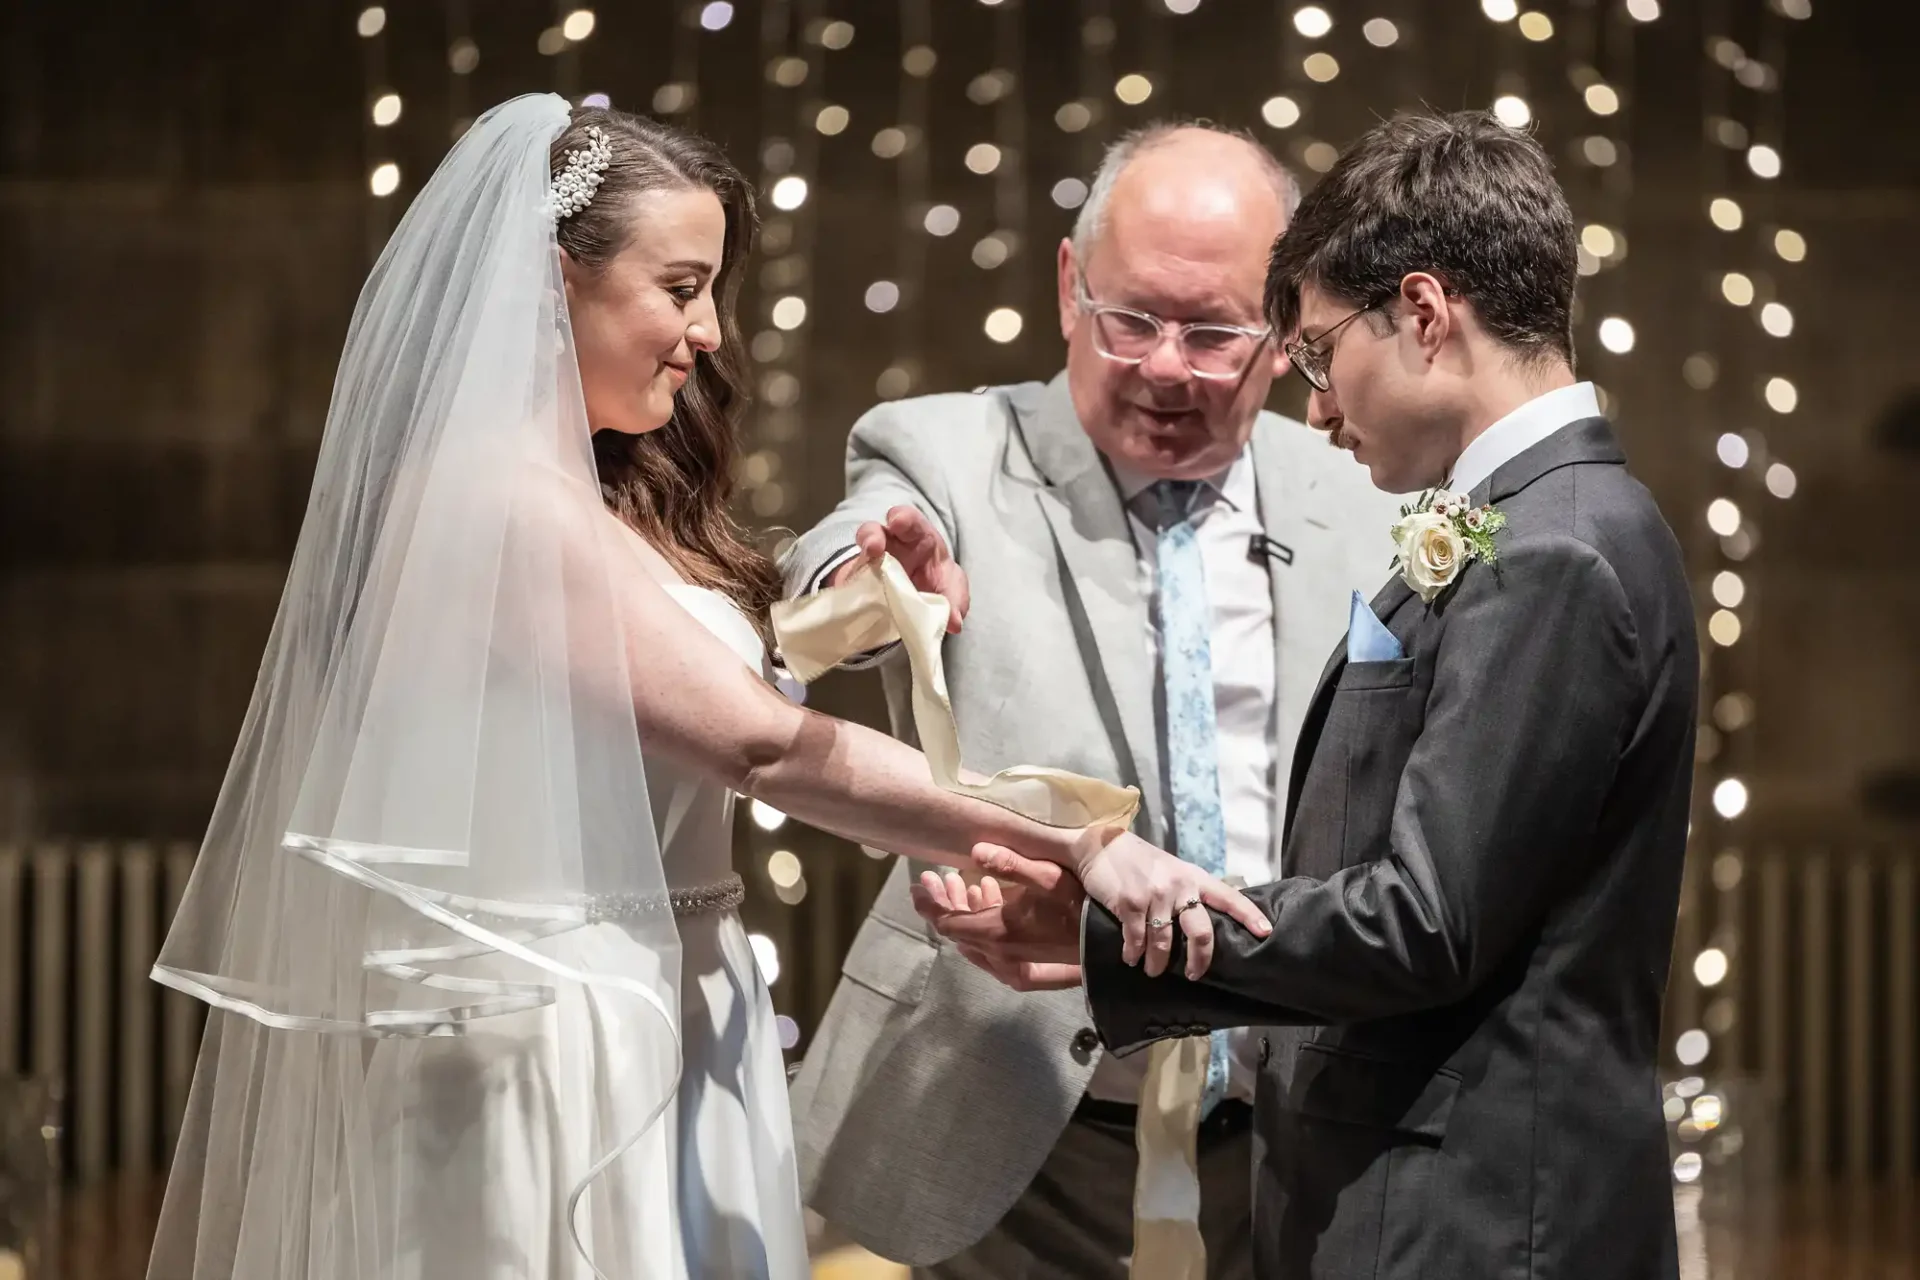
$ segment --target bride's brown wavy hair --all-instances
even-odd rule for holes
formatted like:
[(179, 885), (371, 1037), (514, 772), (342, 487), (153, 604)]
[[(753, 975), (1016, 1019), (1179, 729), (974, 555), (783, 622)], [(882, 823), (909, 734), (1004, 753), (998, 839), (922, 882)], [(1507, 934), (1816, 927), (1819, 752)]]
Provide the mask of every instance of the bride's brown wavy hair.
[(736, 309), (742, 270), (758, 227), (754, 196), (748, 181), (714, 143), (693, 133), (629, 113), (603, 108), (577, 108), (550, 150), (550, 165), (556, 176), (565, 166), (565, 151), (587, 147), (589, 127), (603, 130), (611, 149), (611, 160), (589, 205), (558, 222), (557, 241), (582, 268), (599, 272), (624, 249), (638, 228), (631, 211), (634, 196), (648, 191), (705, 188), (719, 197), (726, 217), (723, 255), (713, 287), (722, 340), (713, 352), (697, 352), (693, 374), (676, 394), (674, 415), (663, 428), (637, 435), (602, 430), (592, 436), (596, 463), (609, 508), (651, 542), (688, 582), (719, 591), (733, 600), (770, 642), (769, 609), (782, 592), (780, 578), (770, 559), (753, 545), (729, 510), (739, 445), (736, 430), (748, 402)]

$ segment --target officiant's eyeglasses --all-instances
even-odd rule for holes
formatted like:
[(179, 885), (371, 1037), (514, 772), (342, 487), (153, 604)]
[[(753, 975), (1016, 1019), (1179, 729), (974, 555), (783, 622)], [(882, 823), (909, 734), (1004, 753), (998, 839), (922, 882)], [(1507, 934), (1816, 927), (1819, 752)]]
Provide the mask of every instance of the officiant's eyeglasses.
[(1311, 340), (1302, 339), (1284, 343), (1282, 348), (1292, 366), (1315, 390), (1325, 393), (1330, 390), (1330, 368), (1333, 351), (1333, 339), (1344, 327), (1361, 316), (1387, 305), (1385, 299), (1356, 310), (1328, 328)]
[(1179, 323), (1131, 308), (1102, 303), (1092, 298), (1083, 276), (1076, 283), (1077, 307), (1090, 318), (1095, 349), (1106, 359), (1138, 367), (1168, 336), (1172, 336), (1188, 371), (1197, 378), (1220, 380), (1239, 378), (1271, 335), (1270, 327), (1257, 330), (1216, 323)]

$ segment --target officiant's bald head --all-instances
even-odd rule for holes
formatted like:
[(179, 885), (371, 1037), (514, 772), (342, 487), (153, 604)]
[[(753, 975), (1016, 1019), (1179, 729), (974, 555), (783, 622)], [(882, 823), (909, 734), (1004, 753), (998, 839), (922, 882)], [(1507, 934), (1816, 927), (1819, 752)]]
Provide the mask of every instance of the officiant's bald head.
[(1160, 124), (1128, 134), (1108, 149), (1074, 228), (1057, 251), (1060, 322), (1068, 345), (1068, 378), (1076, 412), (1093, 442), (1117, 464), (1151, 478), (1204, 478), (1225, 470), (1242, 449), (1284, 359), (1268, 332), (1262, 304), (1268, 254), (1300, 199), (1297, 184), (1276, 158), (1248, 135), (1206, 124)]

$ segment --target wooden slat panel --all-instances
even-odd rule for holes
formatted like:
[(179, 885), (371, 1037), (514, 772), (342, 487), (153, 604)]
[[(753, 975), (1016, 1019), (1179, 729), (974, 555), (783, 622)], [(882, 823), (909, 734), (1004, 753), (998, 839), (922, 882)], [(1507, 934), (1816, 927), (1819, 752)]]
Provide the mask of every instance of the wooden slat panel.
[(74, 965), (76, 994), (73, 1127), (76, 1174), (87, 1184), (104, 1177), (110, 1161), (109, 1120), (112, 1110), (111, 1038), (113, 1015), (114, 969), (112, 963), (112, 899), (114, 875), (113, 852), (107, 845), (86, 845), (79, 854), (77, 946), (71, 956)]
[[(1748, 868), (1728, 887), (1719, 890), (1715, 933), (1729, 935), (1730, 978), (1714, 991), (1715, 1000), (1733, 1001), (1737, 1012), (1730, 1026), (1715, 1038), (1716, 1050), (1724, 1069), (1745, 1075), (1752, 1070), (1752, 1033), (1745, 1019), (1737, 1011), (1741, 988), (1752, 979), (1747, 970), (1757, 950), (1748, 939), (1743, 938), (1751, 865), (1735, 862)], [(1730, 854), (1737, 860), (1742, 855)]]
[(158, 905), (158, 854), (152, 846), (143, 843), (126, 846), (120, 853), (121, 927), (117, 999), (119, 1007), (120, 1027), (118, 1098), (120, 1122), (117, 1161), (119, 1169), (129, 1173), (147, 1169), (152, 1163), (155, 1138), (153, 1088), (157, 1047), (154, 1023), (155, 993), (149, 974), (156, 948), (155, 921)]
[[(162, 1124), (166, 1156), (170, 1161), (187, 1103), (198, 1048), (201, 1007), (192, 997), (166, 988), (162, 995)], [(170, 930), (195, 862), (196, 847), (181, 841), (168, 847), (165, 860), (164, 917)]]
[(44, 1079), (64, 1083), (66, 1070), (68, 934), (68, 890), (72, 859), (65, 846), (50, 844), (37, 847), (33, 858), (34, 892), (32, 971), (33, 1015), (30, 1043), (31, 1072)]
[(1701, 991), (1691, 972), (1695, 958), (1701, 949), (1703, 933), (1701, 879), (1698, 858), (1689, 858), (1684, 869), (1675, 929), (1672, 968), (1664, 1020), (1669, 1046), (1683, 1032), (1701, 1026)]
[(1845, 1168), (1852, 1178), (1865, 1181), (1872, 1169), (1872, 1128), (1874, 1115), (1873, 1058), (1876, 1028), (1873, 1016), (1873, 948), (1875, 939), (1874, 866), (1863, 856), (1857, 856), (1847, 864), (1844, 911), (1845, 945), (1844, 992), (1844, 1089), (1841, 1100), (1846, 1141)]
[(1920, 1094), (1920, 1076), (1916, 1067), (1916, 1022), (1920, 1017), (1920, 1009), (1916, 1009), (1916, 965), (1920, 963), (1916, 950), (1916, 866), (1911, 852), (1891, 868), (1888, 892), (1890, 918), (1887, 975), (1889, 1173), (1894, 1186), (1909, 1188), (1920, 1171), (1916, 1166), (1916, 1094)]
[(1791, 941), (1789, 935), (1789, 887), (1788, 866), (1784, 856), (1778, 849), (1766, 851), (1759, 864), (1759, 947), (1749, 949), (1758, 953), (1758, 1042), (1760, 1074), (1772, 1089), (1785, 1090), (1789, 1083), (1789, 1053), (1791, 1017), (1787, 964)]
[(0, 1071), (15, 1073), (22, 1069), (22, 997), (23, 967), (19, 961), (24, 941), (21, 886), (25, 854), (16, 846), (0, 844)]
[(1828, 1000), (1830, 991), (1829, 858), (1823, 853), (1808, 854), (1801, 869), (1802, 892), (1800, 1014), (1801, 1025), (1798, 1088), (1801, 1173), (1819, 1178), (1827, 1173), (1830, 1150), (1830, 1073), (1828, 1062), (1831, 1036)]

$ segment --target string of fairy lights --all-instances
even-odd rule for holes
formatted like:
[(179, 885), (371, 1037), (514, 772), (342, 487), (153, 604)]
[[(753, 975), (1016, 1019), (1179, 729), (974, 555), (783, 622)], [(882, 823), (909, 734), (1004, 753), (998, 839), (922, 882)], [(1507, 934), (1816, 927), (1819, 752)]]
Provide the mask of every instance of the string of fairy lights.
[(1093, 173), (1099, 157), (1099, 138), (1092, 128), (1100, 119), (1105, 106), (1101, 95), (1112, 82), (1110, 54), (1115, 32), (1110, 13), (1110, 0), (1080, 0), (1076, 39), (1079, 73), (1075, 97), (1061, 104), (1051, 116), (1057, 129), (1073, 138), (1073, 171), (1058, 179), (1050, 188), (1050, 198), (1058, 209), (1076, 211), (1090, 194), (1086, 177)]
[(369, 257), (373, 256), (386, 238), (393, 216), (385, 201), (400, 187), (400, 166), (395, 159), (390, 130), (401, 117), (403, 105), (400, 95), (389, 87), (387, 65), (387, 11), (382, 5), (369, 5), (356, 15), (355, 29), (362, 46), (363, 89), (363, 147), (368, 170), (368, 188), (372, 198), (366, 213), (366, 234)]
[(871, 135), (870, 150), (875, 157), (891, 165), (897, 213), (894, 222), (894, 259), (891, 277), (880, 277), (867, 284), (862, 299), (868, 312), (894, 315), (889, 327), (893, 344), (892, 358), (876, 379), (875, 394), (882, 400), (896, 400), (911, 393), (921, 381), (926, 318), (927, 231), (931, 231), (929, 200), (929, 80), (938, 62), (933, 46), (932, 0), (900, 0), (898, 73), (894, 119)]
[[(1784, 417), (1798, 409), (1798, 389), (1783, 372), (1776, 343), (1793, 335), (1794, 314), (1783, 298), (1784, 273), (1807, 256), (1805, 236), (1774, 218), (1774, 183), (1783, 170), (1783, 74), (1787, 23), (1811, 17), (1810, 0), (1760, 0), (1757, 13), (1758, 57), (1751, 56), (1730, 33), (1733, 18), (1726, 0), (1705, 9), (1702, 170), (1711, 186), (1703, 211), (1710, 245), (1704, 288), (1731, 310), (1709, 307), (1712, 348), (1695, 351), (1683, 364), (1682, 378), (1706, 400), (1719, 430), (1712, 447), (1717, 462), (1729, 472), (1704, 514), (1715, 552), (1704, 605), (1709, 611), (1702, 671), (1703, 699), (1712, 709), (1701, 729), (1701, 777), (1713, 783), (1694, 827), (1701, 850), (1710, 852), (1713, 933), (1693, 955), (1678, 957), (1706, 1003), (1703, 1016), (1680, 1031), (1672, 1048), (1679, 1063), (1694, 1073), (1667, 1086), (1664, 1106), (1683, 1149), (1674, 1159), (1675, 1180), (1696, 1185), (1738, 1134), (1723, 1093), (1708, 1083), (1747, 1067), (1740, 1027), (1741, 895), (1747, 860), (1736, 843), (1751, 796), (1740, 767), (1752, 761), (1755, 702), (1742, 686), (1756, 674), (1756, 656), (1740, 642), (1756, 621), (1758, 599), (1749, 562), (1760, 547), (1761, 503), (1793, 497), (1798, 479), (1759, 427), (1745, 426), (1765, 410)], [(1760, 336), (1756, 343), (1741, 312), (1750, 313)], [(1691, 1014), (1698, 998), (1683, 1003)]]
[[(811, 245), (810, 219), (803, 218), (811, 194), (809, 171), (795, 142), (808, 136), (802, 87), (819, 82), (820, 60), (794, 52), (795, 22), (804, 20), (791, 0), (768, 0), (761, 9), (757, 59), (761, 72), (760, 190), (763, 194), (757, 324), (750, 351), (757, 367), (756, 405), (750, 428), (752, 446), (743, 463), (742, 487), (756, 515), (776, 518), (787, 505), (783, 447), (798, 440), (803, 412), (805, 336), (811, 281), (806, 249)], [(791, 906), (803, 900), (808, 889), (800, 859), (788, 848), (766, 848), (786, 822), (785, 815), (769, 805), (749, 804), (751, 856), (762, 865), (778, 899)], [(778, 942), (769, 935), (756, 933), (750, 939), (765, 980), (774, 985), (781, 974)]]
[[(759, 371), (751, 451), (743, 461), (742, 487), (756, 516), (775, 520), (792, 509), (794, 493), (788, 476), (802, 470), (809, 314), (817, 220), (812, 184), (818, 175), (820, 139), (842, 135), (851, 124), (851, 111), (827, 96), (828, 54), (849, 48), (857, 35), (853, 23), (828, 16), (824, 0), (769, 0), (763, 7), (758, 37), (762, 83), (761, 189), (765, 194), (758, 290), (761, 327), (752, 339), (751, 354)], [(787, 815), (757, 800), (749, 805), (751, 856), (762, 865), (777, 900), (795, 907), (810, 893), (803, 862), (779, 840)], [(776, 984), (781, 972), (779, 943), (769, 934), (753, 933), (748, 937), (765, 981)], [(798, 1023), (783, 1013), (779, 1019), (782, 1046), (790, 1049), (798, 1043)], [(721, 30), (723, 14), (710, 2), (700, 13), (706, 30)]]
[(728, 0), (720, 0), (716, 3), (688, 3), (684, 0), (674, 0), (675, 19), (672, 24), (669, 80), (656, 93), (656, 110), (661, 110), (658, 97), (671, 86), (681, 97), (666, 114), (678, 113), (681, 122), (696, 129), (699, 125), (701, 104), (699, 92), (700, 56), (704, 34), (723, 29), (732, 21), (733, 9)]
[(790, 507), (789, 452), (800, 445), (806, 390), (805, 377), (812, 289), (813, 206), (811, 181), (818, 157), (807, 107), (823, 76), (822, 45), (801, 39), (811, 15), (790, 0), (775, 0), (762, 8), (759, 49), (763, 71), (760, 191), (765, 192), (758, 277), (762, 327), (754, 338), (754, 356), (760, 367), (753, 445), (742, 480), (753, 512), (763, 519), (776, 519)]
[(1025, 245), (1027, 201), (1025, 127), (1026, 107), (1022, 0), (997, 0), (993, 5), (993, 66), (969, 82), (967, 95), (976, 106), (993, 107), (993, 141), (970, 146), (965, 160), (970, 172), (993, 176), (992, 229), (974, 243), (969, 257), (978, 269), (1000, 273), (996, 285), (997, 304), (988, 314), (982, 328), (991, 340), (1008, 343), (1020, 335), (1024, 322), (1020, 307), (1023, 285), (1018, 269)]
[[(1723, 798), (1701, 805), (1697, 786), (1693, 834), (1676, 939), (1677, 980), (1674, 985), (1670, 1025), (1680, 1028), (1671, 1051), (1686, 1074), (1663, 1087), (1663, 1111), (1677, 1141), (1687, 1146), (1675, 1156), (1674, 1175), (1688, 1199), (1695, 1199), (1706, 1162), (1696, 1146), (1703, 1131), (1734, 1124), (1723, 1102), (1723, 1090), (1708, 1089), (1704, 1063), (1716, 1038), (1734, 1031), (1734, 1007), (1728, 994), (1738, 982), (1731, 961), (1738, 953), (1737, 938), (1722, 925), (1710, 939), (1703, 937), (1709, 912), (1700, 885), (1701, 851), (1717, 847), (1722, 819), (1717, 813)], [(1729, 116), (1731, 82), (1714, 60), (1730, 16), (1727, 0), (1717, 0), (1701, 12), (1706, 60), (1702, 85), (1701, 174), (1707, 188), (1705, 218), (1696, 222), (1708, 295), (1719, 293), (1727, 247), (1725, 237), (1744, 227), (1745, 211), (1733, 195), (1726, 147), (1746, 143), (1749, 131)], [(1712, 393), (1724, 370), (1739, 363), (1724, 314), (1704, 298), (1691, 309), (1705, 345), (1683, 362), (1682, 378), (1699, 392)], [(1730, 665), (1714, 651), (1737, 638), (1711, 617), (1701, 663), (1702, 701), (1710, 704)], [(1730, 415), (1717, 394), (1707, 394), (1703, 408), (1719, 454), (1744, 457), (1747, 442), (1740, 434), (1722, 431)], [(1703, 724), (1695, 758), (1705, 767), (1722, 754), (1719, 733), (1713, 724)], [(1716, 858), (1711, 875), (1729, 893), (1734, 890), (1741, 862), (1737, 852), (1729, 863)], [(1705, 512), (1710, 529), (1718, 533), (1726, 499), (1714, 498)], [(1698, 1214), (1683, 1199), (1679, 1226), (1689, 1236), (1697, 1227)], [(1730, 581), (1716, 574), (1708, 593), (1726, 597)], [(1709, 999), (1710, 1017), (1701, 1018), (1702, 998)]]
[[(1568, 24), (1573, 57), (1569, 79), (1594, 127), (1595, 150), (1610, 163), (1585, 166), (1593, 179), (1582, 192), (1584, 207), (1595, 216), (1583, 219), (1577, 247), (1578, 269), (1588, 282), (1582, 291), (1582, 318), (1598, 316), (1591, 328), (1601, 350), (1614, 358), (1632, 354), (1639, 340), (1631, 317), (1623, 312), (1629, 291), (1623, 267), (1628, 255), (1627, 217), (1632, 204), (1635, 170), (1630, 142), (1635, 87), (1634, 37), (1638, 28), (1662, 16), (1657, 0), (1623, 0), (1616, 6), (1583, 0), (1569, 16)], [(1599, 379), (1594, 380), (1602, 412), (1618, 414), (1617, 394)]]
[[(401, 120), (406, 106), (403, 97), (388, 79), (388, 48), (389, 12), (385, 5), (375, 4), (362, 7), (355, 16), (355, 31), (361, 42), (365, 107), (363, 128), (368, 190), (372, 198), (368, 218), (369, 245), (377, 249), (390, 228), (393, 216), (390, 201), (404, 183), (394, 128)], [(446, 45), (448, 142), (457, 141), (472, 123), (471, 98), (466, 84), (480, 63), (480, 48), (472, 36), (469, 0), (444, 0), (443, 10)], [(595, 32), (598, 21), (593, 10), (556, 2), (554, 23), (540, 32), (534, 44), (538, 53), (553, 60), (557, 91), (572, 97), (579, 74), (579, 46)], [(606, 94), (589, 94), (579, 100), (588, 105), (607, 105)]]
[(444, 7), (447, 49), (446, 62), (448, 73), (447, 96), (447, 115), (449, 123), (449, 141), (457, 141), (472, 123), (473, 111), (469, 89), (470, 77), (479, 64), (479, 48), (472, 36), (469, 6), (469, 0), (446, 0)]
[[(1279, 131), (1301, 130), (1290, 139), (1286, 157), (1299, 169), (1316, 175), (1330, 171), (1338, 156), (1338, 147), (1319, 135), (1319, 122), (1314, 113), (1316, 87), (1333, 83), (1344, 72), (1339, 58), (1324, 45), (1335, 30), (1335, 19), (1328, 9), (1316, 4), (1298, 5), (1281, 0), (1274, 19), (1274, 44), (1278, 59), (1278, 80), (1282, 92), (1262, 102), (1261, 117), (1268, 126)], [(1363, 24), (1362, 34), (1374, 48), (1388, 48), (1398, 42), (1401, 30), (1387, 18), (1374, 18)]]

